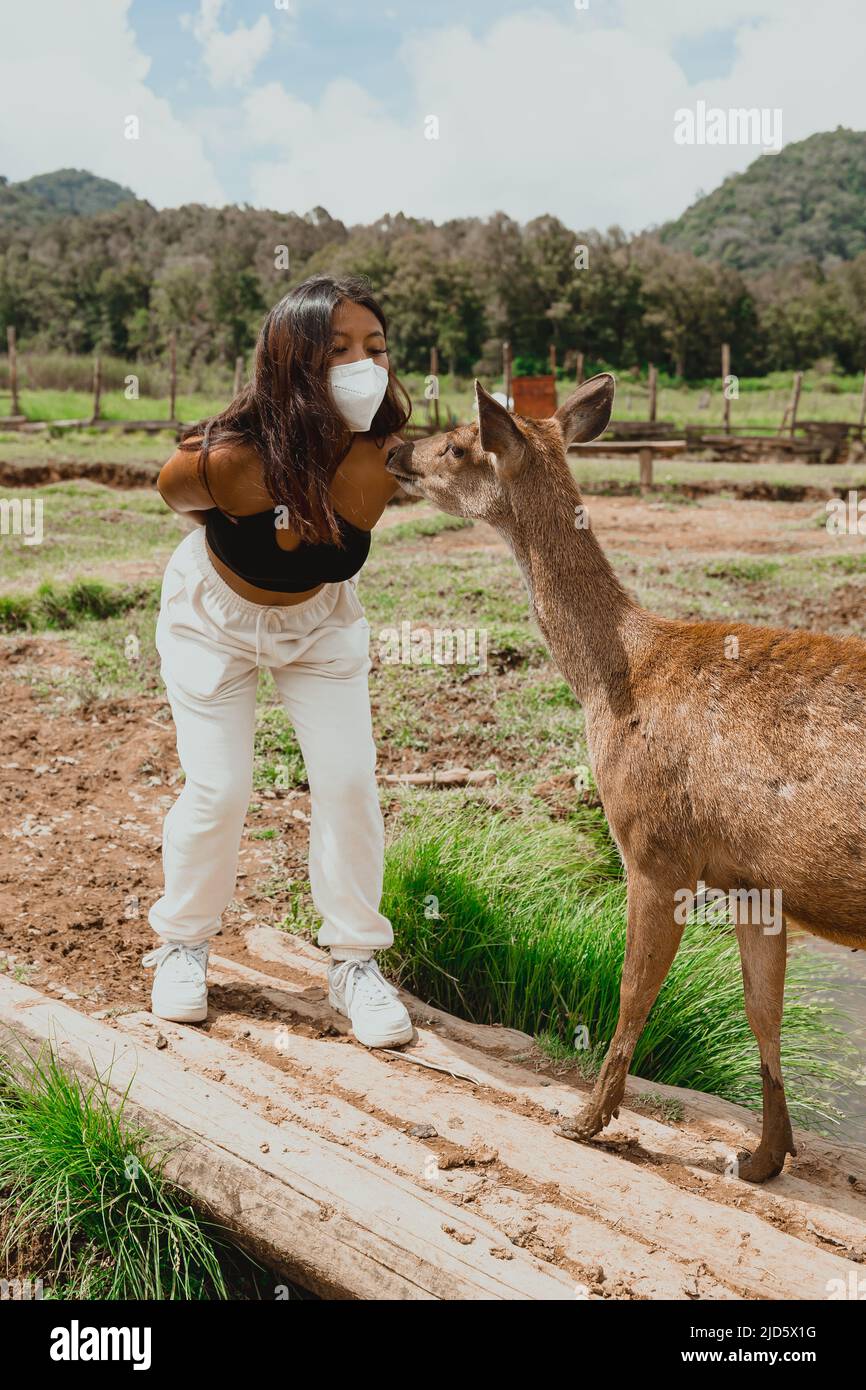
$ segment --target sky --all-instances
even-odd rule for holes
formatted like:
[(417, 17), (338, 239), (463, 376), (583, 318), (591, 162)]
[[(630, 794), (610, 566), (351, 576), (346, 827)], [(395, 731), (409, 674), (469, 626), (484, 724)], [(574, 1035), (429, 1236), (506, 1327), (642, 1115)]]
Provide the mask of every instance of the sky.
[(839, 125), (866, 130), (866, 17), (863, 0), (543, 0), (535, 4), (495, 0), (205, 0), (0, 0), (0, 172), (13, 181), (61, 167), (83, 168), (126, 185), (158, 207), (236, 202), (303, 213), (318, 205), (351, 224), (398, 212), (436, 220), (504, 211), (521, 221), (552, 212), (574, 229), (618, 225), (631, 233), (674, 217), (726, 176), (774, 153), (722, 126), (722, 144), (674, 137), (682, 112), (750, 107), (766, 113), (784, 144)]

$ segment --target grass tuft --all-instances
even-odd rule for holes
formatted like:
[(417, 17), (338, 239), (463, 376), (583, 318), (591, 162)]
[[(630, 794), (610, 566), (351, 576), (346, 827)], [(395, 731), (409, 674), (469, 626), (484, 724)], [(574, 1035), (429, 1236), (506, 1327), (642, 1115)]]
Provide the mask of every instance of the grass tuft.
[[(422, 808), (387, 852), (383, 909), (395, 928), (395, 944), (386, 957), (390, 974), (423, 999), (475, 1022), (508, 1025), (538, 1037), (547, 1051), (560, 1060), (569, 1054), (582, 1075), (594, 1075), (615, 1029), (626, 929), (626, 893), (618, 858), (599, 823), (582, 842), (574, 822), (555, 824), (507, 817), (455, 799), (450, 809), (442, 802)], [(713, 1093), (756, 1110), (762, 1106), (758, 1052), (745, 1015), (738, 946), (730, 926), (691, 921), (636, 1049), (631, 1071), (648, 1080)], [(826, 1001), (834, 965), (804, 952), (790, 960), (783, 1035), (783, 1058), (793, 1110), (801, 1120), (823, 1123), (838, 1118), (832, 1096), (850, 1083), (855, 1050), (839, 1028), (839, 1016)]]
[(185, 1195), (162, 1175), (163, 1162), (144, 1130), (128, 1125), (124, 1117), (126, 1093), (115, 1109), (103, 1078), (87, 1084), (62, 1069), (52, 1049), (35, 1057), (23, 1048), (27, 1060), (13, 1067), (7, 1057), (0, 1065), (0, 1183), (6, 1211), (0, 1254), (5, 1258), (22, 1245), (47, 1242), (56, 1282), (70, 1298), (178, 1300), (225, 1299), (228, 1295), (219, 1252), (224, 1245), (218, 1228), (202, 1221)]
[(49, 582), (41, 584), (33, 594), (11, 594), (0, 597), (0, 631), (8, 632), (43, 629), (72, 629), (89, 620), (104, 620), (156, 602), (158, 590), (154, 585), (110, 586), (98, 581), (82, 580), (63, 586), (57, 586)]

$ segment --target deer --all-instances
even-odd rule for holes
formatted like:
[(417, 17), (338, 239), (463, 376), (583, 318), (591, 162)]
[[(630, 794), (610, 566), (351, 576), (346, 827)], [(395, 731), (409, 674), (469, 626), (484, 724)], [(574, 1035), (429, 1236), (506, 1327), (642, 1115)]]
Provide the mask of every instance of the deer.
[(675, 620), (650, 612), (625, 590), (603, 552), (566, 458), (568, 445), (592, 441), (606, 430), (612, 414), (615, 378), (604, 372), (583, 383), (548, 419), (521, 418), (476, 383), (477, 420), (437, 435), (401, 443), (390, 450), (385, 465), (409, 495), (426, 499), (447, 513), (490, 523), (507, 543), (523, 575), (535, 619), (554, 660), (584, 711), (589, 761), (610, 832), (622, 858), (627, 890), (626, 940), (617, 1026), (584, 1109), (557, 1126), (557, 1134), (585, 1143), (618, 1117), (634, 1048), (678, 949), (688, 915), (682, 904), (699, 902), (702, 886), (749, 908), (770, 890), (781, 907), (770, 926), (764, 914), (738, 910), (732, 914), (740, 954), (746, 1014), (760, 1055), (763, 1110), (759, 1143), (738, 1156), (737, 1177), (756, 1184), (780, 1174), (788, 1154), (796, 1156), (781, 1067), (781, 1029), (789, 927), (795, 927), (854, 950), (866, 947), (866, 641), (734, 622)]

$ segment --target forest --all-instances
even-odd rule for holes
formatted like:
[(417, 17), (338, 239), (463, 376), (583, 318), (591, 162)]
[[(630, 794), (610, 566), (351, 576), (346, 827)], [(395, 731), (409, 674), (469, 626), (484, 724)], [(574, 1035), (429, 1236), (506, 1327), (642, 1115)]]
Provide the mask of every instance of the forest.
[[(24, 352), (106, 353), (143, 362), (160, 360), (174, 331), (181, 364), (231, 362), (251, 349), (263, 312), (292, 286), (313, 272), (367, 274), (390, 321), (393, 358), (403, 371), (427, 371), (431, 347), (438, 348), (442, 369), (456, 375), (497, 371), (504, 339), (510, 340), (518, 370), (544, 370), (553, 343), (560, 367), (569, 368), (578, 349), (589, 365), (625, 368), (651, 359), (672, 377), (696, 381), (718, 374), (720, 342), (731, 342), (736, 371), (746, 376), (806, 367), (820, 360), (845, 373), (862, 372), (866, 357), (866, 134), (839, 129), (786, 147), (779, 156), (761, 158), (690, 208), (678, 221), (631, 236), (621, 229), (574, 229), (548, 214), (521, 225), (503, 212), (441, 223), (393, 213), (370, 225), (347, 226), (319, 207), (303, 215), (241, 206), (156, 209), (127, 189), (82, 171), (62, 170), (17, 184), (0, 181), (0, 331), (13, 324)], [(788, 235), (788, 221), (796, 215), (797, 237)]]

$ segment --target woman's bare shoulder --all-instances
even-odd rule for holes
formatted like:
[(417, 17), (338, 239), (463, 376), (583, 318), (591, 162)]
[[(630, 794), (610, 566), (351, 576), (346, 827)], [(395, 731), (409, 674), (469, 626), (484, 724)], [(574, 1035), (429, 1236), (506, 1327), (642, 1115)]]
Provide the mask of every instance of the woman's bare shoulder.
[[(254, 444), (242, 441), (215, 441), (207, 448), (206, 473), (211, 495), (221, 509), (236, 515), (244, 515), (267, 509), (273, 502), (265, 487), (261, 457)], [(190, 447), (177, 453), (191, 460), (198, 476), (202, 477), (200, 446), (202, 441), (200, 436), (191, 436), (185, 443)]]

